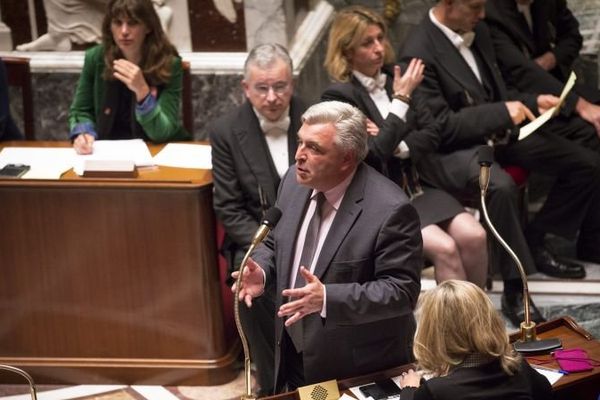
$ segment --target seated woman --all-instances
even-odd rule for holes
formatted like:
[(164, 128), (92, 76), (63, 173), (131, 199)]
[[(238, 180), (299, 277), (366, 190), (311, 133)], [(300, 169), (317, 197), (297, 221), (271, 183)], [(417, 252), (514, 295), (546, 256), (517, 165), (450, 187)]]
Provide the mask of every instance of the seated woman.
[(102, 27), (103, 43), (86, 51), (84, 65), (69, 115), (70, 137), (77, 152), (81, 154), (92, 153), (94, 139), (122, 139), (141, 138), (155, 142), (184, 139), (188, 136), (181, 125), (179, 112), (182, 86), (182, 71), (181, 60), (175, 48), (168, 40), (162, 28), (158, 17), (150, 0), (110, 0)]
[(487, 275), (487, 247), (485, 229), (461, 205), (455, 198), (443, 191), (430, 187), (418, 185), (418, 178), (413, 167), (427, 154), (435, 151), (439, 142), (438, 126), (427, 109), (410, 97), (413, 91), (423, 79), (424, 66), (420, 60), (413, 60), (402, 74), (399, 66), (383, 65), (392, 61), (394, 56), (387, 38), (387, 28), (382, 17), (365, 7), (353, 6), (339, 12), (331, 27), (325, 64), (330, 75), (337, 83), (332, 84), (322, 95), (322, 100), (337, 100), (347, 102), (359, 108), (369, 118), (369, 144), (370, 152), (367, 162), (407, 189), (421, 220), (424, 254), (435, 266), (435, 278), (438, 283), (448, 279), (468, 280), (483, 288)]
[(0, 141), (17, 140), (22, 140), (23, 136), (13, 119), (10, 112), (7, 75), (6, 68), (4, 63), (0, 57)]
[(402, 400), (423, 399), (451, 400), (458, 399), (552, 399), (552, 393), (549, 381), (535, 370), (515, 352), (508, 340), (504, 322), (485, 293), (478, 287), (468, 282), (453, 280), (449, 280), (422, 294), (417, 305), (417, 317), (418, 321), (413, 350), (419, 367), (423, 372), (435, 376), (422, 384), (420, 374), (412, 370), (402, 375), (400, 382), (402, 389)]

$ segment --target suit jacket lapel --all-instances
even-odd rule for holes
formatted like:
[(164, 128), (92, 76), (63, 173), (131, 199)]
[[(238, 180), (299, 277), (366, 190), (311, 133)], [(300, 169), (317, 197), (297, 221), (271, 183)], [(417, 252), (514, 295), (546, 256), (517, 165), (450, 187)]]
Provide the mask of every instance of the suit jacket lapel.
[(455, 47), (439, 28), (432, 23), (430, 19), (426, 17), (424, 20), (427, 31), (430, 37), (430, 41), (433, 45), (436, 56), (440, 61), (438, 65), (446, 70), (464, 89), (467, 103), (475, 104), (483, 101), (484, 91), (481, 84), (467, 63)]
[(329, 267), (332, 260), (344, 239), (350, 231), (356, 220), (359, 216), (362, 210), (361, 202), (364, 196), (364, 188), (367, 177), (367, 168), (364, 163), (359, 165), (354, 177), (347, 189), (341, 204), (337, 212), (321, 250), (314, 271), (314, 275), (321, 279)]
[(358, 96), (359, 101), (362, 102), (363, 106), (362, 109), (367, 111), (366, 116), (373, 121), (376, 125), (380, 126), (383, 124), (384, 120), (377, 107), (370, 95), (364, 86), (360, 83), (356, 77), (352, 76), (351, 81), (353, 87)]
[(267, 196), (270, 205), (275, 204), (276, 196), (276, 192), (279, 182), (279, 178), (270, 156), (267, 144), (257, 118), (250, 103), (246, 102), (243, 106), (240, 115), (240, 120), (237, 129), (233, 130), (239, 142), (240, 150), (245, 159), (250, 171), (255, 177), (258, 183)]
[[(295, 184), (294, 191), (289, 197), (294, 203), (294, 207), (287, 207), (285, 211), (286, 217), (286, 224), (294, 229), (289, 229), (282, 230), (281, 237), (278, 243), (281, 247), (281, 259), (283, 262), (278, 269), (278, 277), (280, 288), (289, 288), (290, 276), (294, 259), (295, 250), (297, 238), (308, 206), (312, 189)], [(286, 179), (295, 179), (295, 171), (289, 170), (294, 175)]]

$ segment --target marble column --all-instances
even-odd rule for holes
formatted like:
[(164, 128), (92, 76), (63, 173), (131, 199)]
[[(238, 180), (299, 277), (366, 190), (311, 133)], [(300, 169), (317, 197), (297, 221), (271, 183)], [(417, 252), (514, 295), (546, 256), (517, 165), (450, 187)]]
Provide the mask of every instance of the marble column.
[(2, 16), (1, 9), (0, 7), (0, 51), (10, 51), (13, 49), (12, 44), (11, 30), (10, 29), (2, 20)]
[(275, 42), (287, 47), (289, 43), (287, 32), (284, 5), (283, 7), (284, 0), (244, 0), (244, 10), (246, 30), (246, 38), (247, 48), (251, 49), (260, 43)]

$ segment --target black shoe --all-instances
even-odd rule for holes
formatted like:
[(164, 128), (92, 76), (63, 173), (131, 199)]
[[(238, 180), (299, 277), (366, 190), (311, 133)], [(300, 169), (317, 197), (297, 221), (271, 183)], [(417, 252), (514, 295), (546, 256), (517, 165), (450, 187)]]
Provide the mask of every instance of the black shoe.
[(580, 264), (574, 262), (558, 259), (546, 246), (535, 246), (531, 251), (534, 261), (538, 270), (539, 271), (553, 277), (571, 279), (583, 279), (586, 275), (585, 268)]
[[(501, 309), (504, 316), (508, 318), (513, 325), (518, 328), (525, 319), (525, 314), (522, 293), (509, 294), (503, 293), (501, 299)], [(529, 300), (530, 308), (530, 317), (532, 321), (538, 324), (546, 321), (531, 299)]]

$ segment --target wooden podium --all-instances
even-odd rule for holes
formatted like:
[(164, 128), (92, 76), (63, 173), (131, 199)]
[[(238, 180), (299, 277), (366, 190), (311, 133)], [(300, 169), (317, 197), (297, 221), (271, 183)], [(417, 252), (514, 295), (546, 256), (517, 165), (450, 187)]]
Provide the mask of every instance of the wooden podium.
[[(225, 317), (215, 238), (215, 221), (212, 209), (212, 176), (209, 170), (155, 167), (148, 169), (141, 168), (138, 178), (128, 179), (79, 178), (71, 170), (58, 180), (0, 180), (0, 363), (17, 366), (30, 373), (37, 383), (69, 383), (176, 384), (215, 385), (231, 381), (239, 373), (236, 363), (240, 348), (232, 323)], [(7, 145), (39, 147), (72, 146), (67, 142), (12, 142)], [(0, 375), (0, 382), (15, 381), (7, 375)], [(155, 154), (163, 146), (149, 146)]]
[[(600, 361), (600, 342), (594, 338), (569, 317), (564, 317), (541, 324), (537, 328), (539, 339), (550, 338), (559, 338), (562, 342), (564, 349), (579, 347), (586, 350), (590, 358)], [(592, 371), (580, 373), (573, 373), (560, 378), (553, 387), (555, 400), (597, 400), (600, 393), (600, 367), (595, 367)], [(405, 365), (391, 369), (359, 377), (345, 379), (338, 382), (340, 393), (344, 392), (350, 396), (354, 397), (349, 388), (401, 375), (402, 372), (414, 367), (413, 365)], [(262, 398), (266, 400), (299, 400), (298, 391)], [(534, 356), (538, 360), (551, 359), (551, 355)], [(546, 367), (558, 369), (556, 362), (543, 365)], [(511, 342), (519, 339), (519, 333), (511, 334)]]

